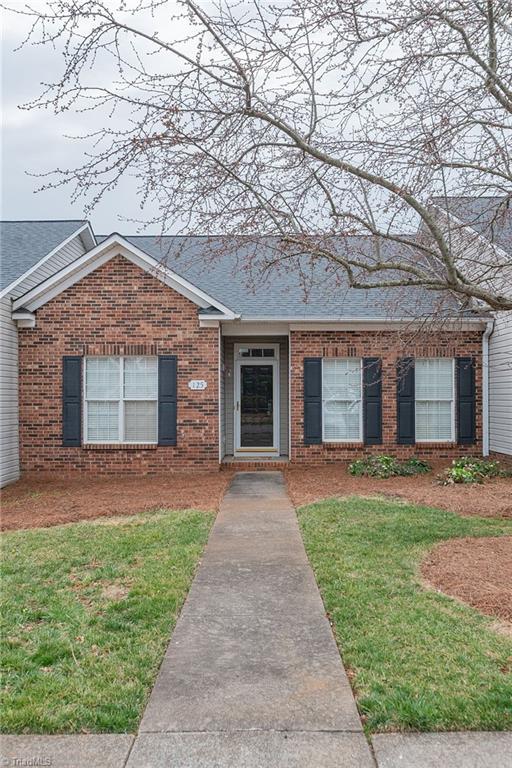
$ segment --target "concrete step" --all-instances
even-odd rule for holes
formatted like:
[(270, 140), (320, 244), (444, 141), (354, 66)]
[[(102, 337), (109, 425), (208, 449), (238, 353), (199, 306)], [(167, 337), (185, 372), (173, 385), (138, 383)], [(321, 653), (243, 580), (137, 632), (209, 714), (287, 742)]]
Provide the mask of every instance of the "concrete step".
[(225, 456), (221, 464), (221, 469), (249, 471), (267, 470), (281, 469), (290, 463), (288, 456), (272, 457), (243, 457)]

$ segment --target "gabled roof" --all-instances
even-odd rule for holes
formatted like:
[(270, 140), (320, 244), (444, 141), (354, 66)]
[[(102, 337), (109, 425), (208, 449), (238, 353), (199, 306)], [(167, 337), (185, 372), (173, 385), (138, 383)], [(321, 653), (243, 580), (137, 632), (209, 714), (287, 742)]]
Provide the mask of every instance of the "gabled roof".
[(437, 207), (455, 217), (462, 223), (470, 227), (489, 242), (493, 243), (512, 255), (512, 199), (507, 197), (491, 196), (474, 197), (463, 196), (459, 197), (435, 197), (432, 201)]
[(93, 234), (86, 220), (62, 220), (60, 221), (0, 221), (0, 249), (1, 259), (0, 290), (7, 288), (24, 276), (38, 265), (41, 261), (60, 248), (82, 231), (88, 230), (88, 236), (85, 243), (85, 247), (91, 247), (94, 243)]
[(117, 255), (121, 255), (195, 303), (201, 308), (219, 312), (226, 319), (234, 319), (236, 315), (230, 309), (208, 293), (162, 264), (117, 233), (113, 233), (96, 246), (17, 298), (12, 305), (14, 310), (22, 309), (32, 312), (75, 283)]

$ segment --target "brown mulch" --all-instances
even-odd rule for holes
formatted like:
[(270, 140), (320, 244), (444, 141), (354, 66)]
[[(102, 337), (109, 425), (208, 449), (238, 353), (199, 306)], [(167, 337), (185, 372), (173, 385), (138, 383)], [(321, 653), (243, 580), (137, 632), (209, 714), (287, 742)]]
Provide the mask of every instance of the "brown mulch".
[[(124, 476), (106, 476), (26, 474), (21, 480), (3, 489), (2, 496), (0, 526), (3, 530), (49, 526), (112, 515), (128, 515), (155, 508), (217, 510), (223, 494), (232, 475), (232, 471), (170, 473), (163, 475), (130, 477)], [(435, 476), (448, 462), (434, 466), (434, 472), (428, 475), (384, 480), (352, 477), (348, 472), (348, 464), (340, 463), (322, 467), (291, 466), (283, 470), (294, 505), (299, 506), (333, 496), (353, 495), (381, 495), (448, 510), (464, 515), (477, 515), (487, 517), (512, 517), (512, 478), (504, 478), (481, 485), (443, 487), (436, 484)]]
[(348, 471), (348, 463), (317, 467), (289, 466), (284, 472), (288, 485), (289, 492), (294, 504), (300, 506), (333, 496), (360, 495), (379, 495), (406, 500), (416, 504), (434, 507), (457, 513), (464, 516), (472, 516), (512, 518), (512, 478), (501, 478), (481, 484), (442, 486), (436, 483), (436, 475), (450, 463), (448, 462), (434, 464), (432, 473), (410, 477), (395, 477), (384, 480), (362, 477), (352, 477)]
[(37, 474), (24, 476), (21, 480), (2, 489), (1, 514), (1, 530), (11, 530), (23, 528), (44, 527), (113, 515), (131, 515), (155, 508), (178, 509), (191, 508), (208, 511), (216, 511), (232, 474), (228, 471), (168, 473), (164, 475), (128, 477), (124, 476), (64, 476), (60, 477)]
[(441, 543), (432, 550), (422, 564), (421, 570), (423, 576), (430, 585), (447, 594), (469, 604), (483, 613), (512, 623), (512, 536), (456, 539)]

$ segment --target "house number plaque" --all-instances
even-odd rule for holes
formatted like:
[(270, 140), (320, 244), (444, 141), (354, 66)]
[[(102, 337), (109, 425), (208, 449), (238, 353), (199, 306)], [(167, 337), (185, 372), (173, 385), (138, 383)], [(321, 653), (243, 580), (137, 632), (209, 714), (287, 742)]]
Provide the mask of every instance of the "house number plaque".
[(188, 385), (189, 389), (194, 390), (205, 390), (207, 387), (207, 382), (204, 380), (189, 380)]

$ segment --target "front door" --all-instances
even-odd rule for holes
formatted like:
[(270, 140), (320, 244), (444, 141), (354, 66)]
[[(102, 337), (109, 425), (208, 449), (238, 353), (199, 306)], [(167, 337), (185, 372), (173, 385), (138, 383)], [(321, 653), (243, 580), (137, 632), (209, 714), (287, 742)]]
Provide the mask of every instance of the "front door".
[(240, 345), (235, 347), (236, 363), (235, 402), (235, 436), (237, 453), (248, 455), (275, 454), (279, 452), (278, 439), (278, 345)]

